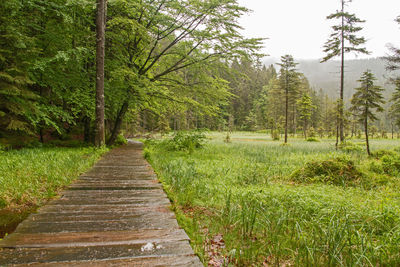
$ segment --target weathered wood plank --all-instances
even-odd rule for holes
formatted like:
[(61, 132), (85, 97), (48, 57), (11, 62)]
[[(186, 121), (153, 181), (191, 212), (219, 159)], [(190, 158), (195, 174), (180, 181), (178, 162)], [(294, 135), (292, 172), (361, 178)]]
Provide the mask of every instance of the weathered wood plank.
[(179, 228), (174, 214), (170, 209), (170, 203), (152, 168), (145, 160), (141, 154), (141, 145), (133, 144), (115, 149), (104, 156), (93, 169), (82, 175), (79, 180), (70, 186), (66, 191), (62, 192), (60, 198), (51, 201), (18, 226), (15, 233), (8, 236), (0, 242), (0, 266), (134, 266), (203, 266), (194, 254), (189, 244), (189, 239), (185, 232)]
[(183, 229), (163, 229), (161, 230), (147, 230), (125, 231), (111, 231), (89, 232), (67, 233), (40, 233), (28, 234), (16, 233), (10, 236), (6, 241), (1, 244), (1, 247), (6, 248), (34, 248), (57, 247), (97, 246), (104, 245), (120, 245), (169, 242), (175, 241), (190, 240)]

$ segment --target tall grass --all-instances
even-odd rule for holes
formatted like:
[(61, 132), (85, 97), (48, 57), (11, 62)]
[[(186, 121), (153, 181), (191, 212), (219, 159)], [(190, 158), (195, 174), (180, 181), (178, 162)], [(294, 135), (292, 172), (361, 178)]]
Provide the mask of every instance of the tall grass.
[(42, 205), (44, 202), (53, 197), (64, 187), (69, 184), (82, 173), (90, 168), (106, 149), (98, 149), (86, 147), (84, 148), (37, 148), (6, 151), (0, 151), (0, 234), (8, 231), (10, 224), (15, 225), (36, 207)]
[[(185, 224), (195, 241), (200, 239), (203, 243), (195, 242), (197, 252), (206, 247), (207, 240), (212, 240), (212, 236), (223, 234), (226, 245), (222, 252), (225, 256), (226, 263), (237, 266), (259, 266), (265, 264), (277, 266), (288, 264), (299, 266), (397, 266), (400, 262), (400, 253), (398, 248), (400, 240), (400, 207), (399, 178), (372, 172), (369, 167), (373, 159), (367, 158), (363, 151), (348, 152), (351, 158), (369, 180), (370, 186), (342, 186), (319, 183), (306, 184), (293, 182), (290, 177), (293, 172), (304, 166), (306, 162), (333, 158), (346, 153), (334, 150), (334, 143), (328, 140), (316, 143), (296, 141), (289, 146), (284, 146), (268, 140), (260, 141), (249, 141), (248, 135), (242, 134), (232, 137), (233, 143), (227, 144), (223, 142), (223, 136), (212, 134), (212, 141), (204, 148), (191, 153), (165, 151), (162, 147), (154, 144), (146, 148), (152, 164), (156, 170), (176, 204), (176, 208), (186, 212), (187, 217), (197, 221), (196, 232), (190, 224)], [(396, 146), (396, 141), (383, 140), (374, 142), (379, 148)], [(208, 254), (202, 252), (203, 261), (207, 262)], [(374, 177), (381, 181), (375, 183)]]

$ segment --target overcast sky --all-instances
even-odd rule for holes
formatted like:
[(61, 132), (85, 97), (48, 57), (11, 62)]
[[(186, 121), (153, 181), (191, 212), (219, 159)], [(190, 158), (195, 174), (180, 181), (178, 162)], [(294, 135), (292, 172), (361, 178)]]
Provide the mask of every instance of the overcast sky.
[[(282, 55), (289, 54), (293, 55), (297, 59), (319, 59), (323, 57), (322, 47), (330, 34), (333, 21), (326, 20), (326, 16), (334, 12), (340, 8), (340, 0), (239, 0), (239, 4), (253, 10), (251, 14), (245, 15), (241, 18), (240, 23), (245, 29), (243, 33), (247, 37), (259, 37), (270, 38), (265, 43), (264, 53), (268, 54), (272, 57), (279, 59)], [(368, 40), (366, 46), (372, 53), (369, 57), (383, 56), (387, 51), (386, 44), (391, 43), (400, 47), (400, 25), (393, 21), (400, 13), (400, 0), (353, 0), (348, 7), (348, 11), (354, 13), (361, 19), (366, 20), (363, 24), (364, 30), (360, 33)]]

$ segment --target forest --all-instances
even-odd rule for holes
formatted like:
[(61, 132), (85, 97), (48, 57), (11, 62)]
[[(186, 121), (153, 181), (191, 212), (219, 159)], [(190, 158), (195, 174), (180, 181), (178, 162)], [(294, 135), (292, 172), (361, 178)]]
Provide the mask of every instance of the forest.
[[(398, 246), (400, 238), (400, 146), (400, 47), (389, 45), (385, 57), (350, 59), (348, 55), (369, 55), (366, 45), (368, 40), (361, 35), (364, 21), (346, 10), (352, 0), (338, 0), (338, 10), (325, 18), (335, 23), (322, 49), (325, 56), (318, 60), (297, 60), (295, 55), (286, 54), (275, 60), (264, 53), (263, 38), (245, 38), (239, 20), (251, 11), (233, 0), (2, 0), (0, 4), (0, 239), (15, 230), (18, 224), (61, 192), (109, 151), (134, 139), (144, 143), (143, 156), (154, 169), (169, 198), (179, 224), (189, 236), (193, 250), (205, 266), (398, 266), (400, 262)], [(392, 22), (399, 27), (392, 35), (400, 33), (400, 13)]]
[[(288, 130), (291, 135), (306, 134), (303, 128), (307, 123), (307, 130), (322, 136), (335, 136), (335, 103), (337, 99), (337, 89), (331, 84), (323, 84), (319, 87), (311, 86), (308, 78), (295, 67), (292, 71), (295, 77), (289, 90), (287, 115), (280, 104), (285, 97), (282, 83), (285, 75), (279, 65), (262, 65), (261, 39), (246, 39), (240, 34), (237, 19), (248, 10), (231, 1), (188, 3), (161, 1), (140, 2), (116, 0), (108, 2), (105, 56), (105, 118), (107, 141), (111, 145), (120, 133), (129, 136), (146, 132), (163, 132), (201, 128), (213, 130), (268, 130), (281, 135), (285, 129), (284, 117), (288, 116)], [(94, 141), (95, 81), (96, 77), (95, 54), (96, 8), (92, 1), (7, 1), (1, 4), (1, 109), (0, 140), (3, 147), (21, 147), (28, 144), (58, 140), (76, 139), (90, 143)], [(371, 126), (372, 135), (383, 136), (398, 130), (398, 115), (396, 109), (395, 82), (390, 82), (390, 72), (386, 72), (387, 81), (382, 80), (382, 58), (370, 68), (378, 71), (379, 84), (390, 89), (386, 96), (385, 110)], [(344, 123), (345, 136), (359, 135), (362, 130), (351, 114)], [(345, 110), (350, 114), (350, 99), (359, 78), (353, 75), (346, 80), (346, 97)], [(303, 116), (300, 103), (309, 97), (311, 101), (310, 115)], [(318, 72), (307, 72), (307, 63), (302, 62), (301, 66), (312, 79)], [(393, 47), (393, 55), (388, 62), (397, 63), (397, 49)], [(366, 70), (363, 63), (353, 68), (360, 74)], [(326, 76), (318, 79), (330, 80)]]

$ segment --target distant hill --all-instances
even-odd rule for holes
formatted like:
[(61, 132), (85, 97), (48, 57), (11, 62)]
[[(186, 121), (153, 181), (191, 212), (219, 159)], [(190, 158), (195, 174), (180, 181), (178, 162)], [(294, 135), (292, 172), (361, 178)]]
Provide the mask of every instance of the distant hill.
[[(320, 63), (319, 60), (299, 60), (298, 70), (302, 72), (306, 76), (309, 81), (311, 86), (316, 90), (322, 89), (326, 93), (332, 98), (337, 98), (339, 94), (340, 80), (340, 61), (329, 61), (324, 63)], [(387, 89), (384, 96), (389, 97), (393, 91), (393, 86), (388, 83), (388, 79), (392, 74), (387, 72), (385, 69), (385, 61), (381, 58), (371, 58), (369, 59), (365, 59), (347, 60), (345, 63), (345, 90), (344, 88), (345, 99), (350, 99), (354, 92), (354, 88), (359, 87), (360, 84), (357, 82), (364, 71), (369, 70), (373, 73), (377, 79), (376, 84), (382, 86)], [(271, 58), (263, 62), (267, 65), (273, 64), (280, 61)]]

